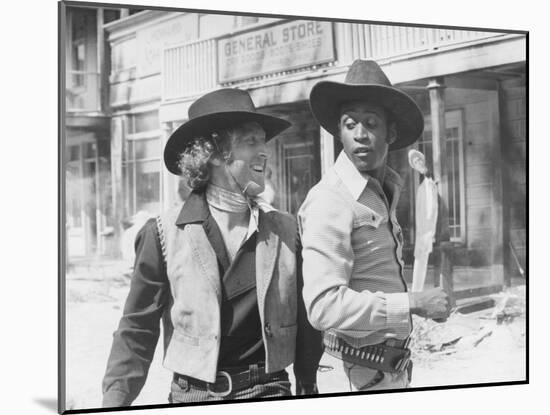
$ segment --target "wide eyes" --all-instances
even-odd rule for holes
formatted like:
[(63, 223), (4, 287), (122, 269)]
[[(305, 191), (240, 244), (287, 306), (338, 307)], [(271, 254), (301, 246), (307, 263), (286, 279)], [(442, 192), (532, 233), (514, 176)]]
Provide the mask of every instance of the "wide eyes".
[(352, 120), (348, 118), (347, 122), (346, 120), (344, 126), (349, 130), (353, 130), (357, 124), (357, 123)]
[(373, 117), (369, 117), (366, 121), (365, 123), (368, 128), (375, 128), (378, 124), (377, 120)]
[[(362, 124), (366, 127), (370, 129), (376, 128), (378, 126), (378, 122), (376, 118), (374, 117), (368, 117), (362, 121)], [(348, 118), (344, 121), (344, 126), (349, 130), (353, 130), (357, 125), (358, 124), (355, 120), (350, 117), (346, 117)]]

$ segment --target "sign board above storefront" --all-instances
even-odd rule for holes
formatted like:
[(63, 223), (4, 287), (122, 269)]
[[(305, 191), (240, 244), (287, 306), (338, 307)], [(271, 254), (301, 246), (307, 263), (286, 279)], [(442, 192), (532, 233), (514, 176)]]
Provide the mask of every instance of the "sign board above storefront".
[(292, 21), (229, 37), (218, 39), (218, 65), (219, 83), (224, 83), (251, 78), (257, 76), (329, 62), (335, 60), (332, 26), (332, 22), (306, 21)]

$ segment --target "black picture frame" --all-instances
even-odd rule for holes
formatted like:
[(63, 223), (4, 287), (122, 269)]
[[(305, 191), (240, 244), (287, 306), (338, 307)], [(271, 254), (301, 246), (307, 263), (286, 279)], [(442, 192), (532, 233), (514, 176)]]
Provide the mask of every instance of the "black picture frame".
[[(119, 5), (108, 3), (68, 2), (59, 2), (59, 109), (59, 153), (60, 157), (59, 174), (60, 201), (59, 206), (59, 224), (65, 224), (67, 216), (67, 184), (65, 179), (66, 163), (70, 156), (66, 147), (67, 139), (65, 126), (67, 125), (67, 113), (65, 89), (67, 57), (65, 53), (65, 47), (67, 23), (65, 19), (67, 7), (82, 7), (91, 8), (104, 6), (115, 7)], [(64, 391), (66, 386), (64, 375), (67, 371), (65, 346), (67, 337), (66, 326), (66, 311), (67, 287), (65, 278), (67, 259), (67, 231), (65, 226), (59, 226), (59, 267), (60, 271), (59, 286), (59, 375), (59, 411), (66, 413), (88, 413), (111, 409), (87, 408), (67, 409), (64, 405), (66, 398)], [(134, 8), (162, 11), (166, 12), (173, 11), (205, 12), (215, 14), (234, 15), (238, 16), (303, 19), (328, 21), (353, 24), (370, 23), (395, 27), (426, 27), (426, 25), (385, 22), (372, 22), (365, 20), (330, 19), (303, 16), (271, 15), (252, 13), (189, 9), (176, 9), (164, 7), (133, 5)], [(529, 53), (527, 49), (529, 32), (517, 30), (475, 28), (467, 28), (455, 26), (440, 26), (445, 29), (452, 30), (468, 29), (492, 33), (496, 32), (524, 36), (526, 58), (523, 64), (523, 74), (525, 81), (525, 103), (528, 99), (529, 89), (528, 67), (529, 63)], [(416, 391), (460, 388), (478, 386), (496, 386), (513, 385), (529, 383), (528, 360), (528, 354), (526, 353), (525, 378), (521, 380), (455, 385), (443, 385), (435, 387), (428, 387), (412, 388), (411, 391)], [(169, 407), (161, 403), (152, 405), (141, 405), (137, 407), (127, 407), (119, 409), (148, 409)], [(524, 256), (523, 271), (527, 273), (528, 255), (527, 242)], [(525, 164), (528, 158), (528, 128), (525, 140)], [(528, 211), (528, 186), (525, 185), (525, 201), (524, 210)], [(528, 350), (528, 324), (529, 318), (527, 309), (527, 313), (525, 343)], [(528, 220), (526, 215), (525, 222), (525, 229), (526, 241), (528, 240)], [(338, 394), (324, 394), (323, 396), (332, 397), (350, 394), (340, 393)], [(260, 77), (274, 75), (266, 72), (258, 75)], [(528, 284), (526, 279), (526, 300), (528, 303)], [(528, 108), (526, 103), (525, 119), (528, 120)], [(333, 45), (333, 54), (337, 54), (337, 46)], [(524, 170), (524, 173), (528, 184), (528, 171)], [(233, 79), (237, 84), (240, 79)], [(206, 403), (201, 403), (197, 405), (206, 405)], [(302, 69), (304, 65), (297, 68)], [(393, 393), (387, 391), (383, 393)], [(320, 61), (321, 65), (325, 63)]]

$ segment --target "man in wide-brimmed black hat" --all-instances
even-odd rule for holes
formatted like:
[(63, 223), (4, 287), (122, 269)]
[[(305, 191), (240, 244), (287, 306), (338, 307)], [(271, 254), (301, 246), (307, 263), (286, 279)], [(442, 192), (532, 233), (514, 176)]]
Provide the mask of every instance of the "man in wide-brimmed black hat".
[(295, 218), (274, 209), (258, 197), (265, 187), (266, 142), (290, 126), (287, 121), (257, 112), (248, 93), (237, 89), (222, 89), (204, 95), (189, 107), (189, 119), (171, 135), (165, 147), (164, 160), (169, 171), (185, 178), (192, 191), (184, 204), (146, 223), (136, 238), (136, 262), (130, 290), (119, 327), (116, 331), (103, 385), (105, 407), (130, 405), (137, 396), (145, 381), (159, 335), (160, 319), (164, 322), (164, 366), (174, 373), (169, 400), (174, 403), (260, 398), (291, 395), (290, 384), (285, 368), (294, 363), (297, 394), (316, 394), (316, 371), (322, 351), (321, 336), (308, 322), (301, 295), (300, 250)]
[(396, 209), (402, 180), (386, 163), (388, 152), (411, 145), (423, 132), (423, 116), (415, 102), (406, 94), (392, 85), (378, 64), (373, 61), (357, 60), (351, 66), (343, 83), (327, 81), (317, 82), (310, 94), (311, 110), (321, 126), (342, 143), (343, 149), (332, 167), (317, 185), (311, 189), (299, 212), (303, 248), (304, 298), (309, 319), (315, 328), (324, 331), (325, 355), (320, 363), (332, 366), (336, 369), (324, 375), (331, 378), (330, 383), (319, 378), (320, 392), (344, 392), (362, 390), (406, 388), (409, 384), (412, 367), (407, 346), (411, 328), (411, 313), (431, 318), (447, 318), (450, 305), (443, 290), (438, 287), (421, 293), (408, 293), (403, 277), (402, 232), (396, 218)]

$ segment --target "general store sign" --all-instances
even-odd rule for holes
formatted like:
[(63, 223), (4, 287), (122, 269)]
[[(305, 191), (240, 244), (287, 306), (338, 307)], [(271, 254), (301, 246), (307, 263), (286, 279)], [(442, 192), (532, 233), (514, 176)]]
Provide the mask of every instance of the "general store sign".
[(332, 28), (331, 22), (304, 21), (294, 21), (218, 40), (218, 69), (219, 83), (234, 81), (276, 72), (329, 62), (335, 59)]

